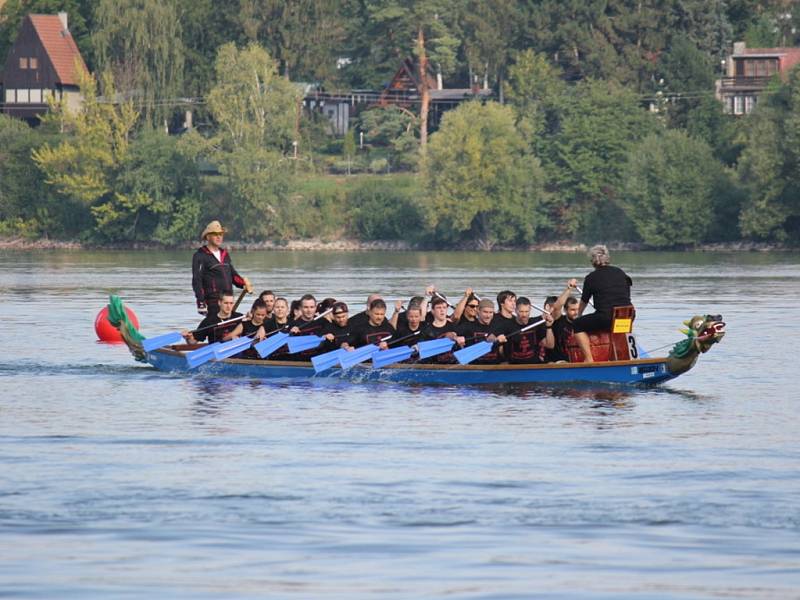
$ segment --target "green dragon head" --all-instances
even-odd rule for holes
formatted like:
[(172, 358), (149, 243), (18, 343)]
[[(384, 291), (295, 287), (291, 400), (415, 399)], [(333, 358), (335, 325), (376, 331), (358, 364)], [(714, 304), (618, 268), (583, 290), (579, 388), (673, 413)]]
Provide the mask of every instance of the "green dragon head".
[(701, 316), (697, 315), (684, 322), (686, 328), (681, 330), (688, 338), (676, 343), (669, 354), (669, 358), (678, 360), (695, 358), (701, 353), (707, 352), (710, 348), (724, 337), (726, 324), (722, 320), (722, 315), (709, 315)]

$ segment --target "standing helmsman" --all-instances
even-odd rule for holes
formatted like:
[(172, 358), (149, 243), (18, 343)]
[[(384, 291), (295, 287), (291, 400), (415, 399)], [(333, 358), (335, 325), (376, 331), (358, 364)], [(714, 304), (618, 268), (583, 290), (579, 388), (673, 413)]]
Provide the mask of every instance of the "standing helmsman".
[[(586, 276), (584, 283), (578, 311), (581, 316), (573, 322), (574, 339), (578, 344), (584, 355), (584, 362), (589, 363), (593, 362), (590, 345), (589, 333), (597, 331), (606, 331), (611, 329), (615, 307), (631, 305), (630, 289), (632, 285), (632, 280), (623, 270), (610, 264), (610, 253), (605, 245), (596, 245), (590, 249), (589, 255), (595, 270)], [(587, 315), (582, 314), (592, 298), (595, 312)]]
[(226, 231), (217, 220), (208, 223), (200, 238), (205, 241), (205, 245), (200, 247), (194, 254), (192, 264), (192, 284), (196, 298), (198, 313), (203, 314), (217, 314), (221, 296), (225, 293), (232, 293), (233, 287), (244, 288), (248, 293), (252, 293), (252, 286), (248, 279), (239, 275), (233, 266), (228, 251), (221, 247), (223, 236)]

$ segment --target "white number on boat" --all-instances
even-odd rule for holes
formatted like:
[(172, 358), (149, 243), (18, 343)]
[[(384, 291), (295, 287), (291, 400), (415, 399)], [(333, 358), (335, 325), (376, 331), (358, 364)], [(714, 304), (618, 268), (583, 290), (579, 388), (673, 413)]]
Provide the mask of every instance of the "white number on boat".
[(638, 359), (638, 351), (636, 341), (632, 334), (627, 334), (626, 336), (629, 349), (630, 359)]

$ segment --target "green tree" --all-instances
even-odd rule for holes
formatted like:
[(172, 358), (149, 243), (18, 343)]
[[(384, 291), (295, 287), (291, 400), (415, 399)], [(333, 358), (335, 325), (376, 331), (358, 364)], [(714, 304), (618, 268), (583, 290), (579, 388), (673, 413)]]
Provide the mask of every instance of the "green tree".
[(513, 49), (518, 40), (523, 14), (522, 5), (516, 0), (497, 0), (493, 2), (486, 2), (482, 0), (467, 0), (466, 6), (462, 13), (463, 51), (469, 65), (470, 81), (479, 77), (490, 84), (497, 84), (501, 103), (504, 101), (505, 87), (504, 82), (507, 77)]
[(542, 54), (529, 49), (518, 54), (509, 70), (508, 100), (515, 109), (518, 119), (518, 126), (520, 130), (529, 141), (536, 155), (542, 158), (545, 166), (553, 161), (552, 141), (560, 130), (566, 103), (567, 86), (562, 79), (563, 73)]
[(364, 134), (369, 145), (373, 147), (379, 146), (388, 149), (389, 153), (387, 159), (394, 169), (413, 169), (417, 166), (418, 146), (418, 141), (415, 134), (417, 121), (416, 116), (411, 112), (395, 105), (373, 107), (359, 114), (357, 123), (359, 128)]
[(261, 44), (279, 64), (282, 74), (287, 78), (318, 82), (333, 82), (337, 77), (337, 60), (347, 32), (344, 24), (343, 10), (346, 0), (296, 0), (289, 2), (282, 0), (240, 0), (239, 22), (247, 40)]
[(10, 235), (30, 237), (59, 237), (63, 235), (75, 235), (82, 227), (92, 224), (87, 207), (56, 197), (45, 181), (45, 177), (32, 158), (32, 153), (46, 143), (51, 141), (54, 136), (42, 128), (32, 129), (24, 122), (0, 113), (0, 201), (0, 231)]
[(561, 233), (580, 237), (609, 236), (616, 233), (614, 226), (623, 226), (624, 215), (614, 213), (615, 201), (620, 195), (624, 172), (630, 151), (636, 142), (657, 129), (657, 121), (643, 109), (636, 94), (631, 90), (610, 82), (586, 80), (571, 88), (565, 104), (560, 130), (554, 140), (553, 172), (551, 182), (564, 203), (558, 228)]
[(713, 196), (715, 183), (721, 174), (722, 166), (713, 156), (711, 149), (704, 141), (692, 138), (681, 130), (667, 130), (660, 133), (650, 134), (632, 148), (625, 172), (624, 188), (619, 201), (629, 219), (633, 222), (640, 237), (648, 245), (658, 247), (695, 244), (705, 241), (713, 219)]
[(296, 87), (278, 74), (275, 62), (265, 50), (256, 44), (250, 44), (241, 50), (232, 44), (226, 44), (219, 49), (215, 65), (216, 83), (209, 94), (208, 105), (217, 126), (217, 134), (209, 141), (209, 155), (227, 181), (232, 200), (228, 221), (236, 224), (236, 230), (243, 238), (260, 239), (271, 235), (288, 236), (286, 213), (295, 209), (289, 199), (291, 175), (289, 161), (285, 155), (290, 148), (295, 135), (301, 97)]
[[(113, 192), (113, 179), (117, 170), (127, 155), (130, 136), (138, 116), (131, 102), (116, 104), (99, 101), (97, 82), (93, 76), (86, 74), (80, 80), (80, 88), (83, 99), (80, 111), (71, 111), (63, 105), (51, 101), (51, 111), (43, 120), (45, 127), (54, 126), (67, 134), (57, 146), (46, 144), (33, 152), (33, 159), (46, 175), (48, 183), (54, 186), (63, 196), (89, 207), (95, 206)], [(106, 97), (115, 97), (115, 90), (112, 77), (107, 72), (103, 79), (103, 92)]]
[(145, 121), (156, 126), (162, 126), (164, 119), (171, 117), (178, 97), (183, 96), (184, 50), (176, 0), (132, 0), (121, 3), (114, 0), (99, 0), (94, 12), (95, 29), (92, 37), (97, 67), (99, 71), (112, 70), (118, 90), (126, 97), (133, 98), (141, 110)]
[(515, 128), (515, 116), (511, 108), (492, 102), (485, 104), (470, 101), (446, 113), (439, 131), (432, 135), (426, 167), (429, 194), (425, 204), (426, 222), (435, 230), (438, 240), (443, 242), (476, 241), (480, 247), (488, 249), (497, 243), (529, 243), (535, 239), (538, 230), (549, 224), (547, 198), (544, 192), (544, 175), (537, 159), (529, 153), (526, 142)]
[(459, 3), (455, 0), (364, 0), (374, 31), (382, 31), (386, 39), (382, 42), (392, 49), (397, 65), (411, 55), (415, 58), (416, 71), (413, 75), (420, 95), (419, 117), (420, 149), (424, 152), (428, 137), (428, 117), (430, 106), (429, 66), (439, 73), (446, 74), (452, 71), (455, 65), (456, 53), (459, 43), (453, 32), (456, 28)]
[(740, 181), (748, 193), (748, 198), (740, 217), (740, 225), (743, 235), (758, 239), (773, 240), (800, 240), (800, 70), (794, 69), (787, 84), (774, 83), (770, 93), (763, 96), (758, 107), (745, 121), (742, 136), (744, 146), (737, 168)]

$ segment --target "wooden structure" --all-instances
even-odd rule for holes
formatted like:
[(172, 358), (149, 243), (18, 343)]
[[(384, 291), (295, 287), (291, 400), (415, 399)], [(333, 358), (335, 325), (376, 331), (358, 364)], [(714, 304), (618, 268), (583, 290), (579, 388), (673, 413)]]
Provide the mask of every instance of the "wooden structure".
[(733, 47), (733, 52), (724, 62), (725, 75), (717, 83), (717, 98), (722, 101), (726, 112), (735, 115), (750, 114), (757, 103), (759, 94), (764, 91), (772, 78), (777, 75), (785, 80), (790, 69), (800, 62), (800, 48), (785, 47), (769, 48), (747, 48), (745, 42), (736, 42)]
[(68, 108), (74, 109), (80, 106), (81, 98), (78, 86), (80, 70), (88, 71), (69, 29), (67, 13), (62, 12), (56, 15), (45, 15), (29, 14), (23, 20), (16, 39), (6, 58), (3, 73), (3, 112), (36, 123), (38, 115), (48, 111), (47, 100), (48, 95), (65, 100)]
[[(635, 339), (632, 335), (635, 310), (633, 306), (614, 307), (613, 320), (611, 330), (606, 332), (594, 332), (589, 334), (592, 356), (595, 361), (617, 361), (638, 359), (638, 349)], [(566, 345), (570, 363), (582, 363), (584, 356), (577, 343), (573, 340)]]

